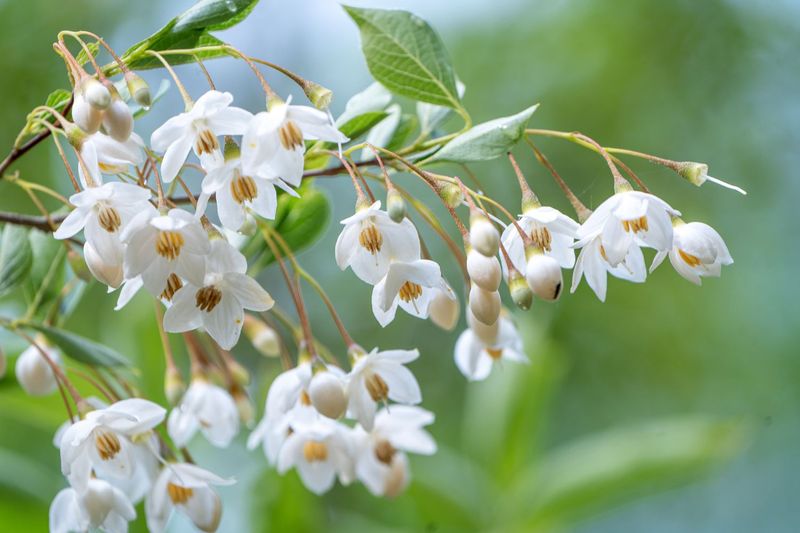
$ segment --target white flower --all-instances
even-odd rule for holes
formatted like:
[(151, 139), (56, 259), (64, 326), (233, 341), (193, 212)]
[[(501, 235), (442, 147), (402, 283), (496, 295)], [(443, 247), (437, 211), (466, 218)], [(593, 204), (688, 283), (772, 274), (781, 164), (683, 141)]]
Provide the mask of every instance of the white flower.
[(239, 429), (239, 416), (235, 401), (225, 389), (212, 384), (201, 378), (194, 378), (178, 406), (171, 411), (168, 421), (168, 432), (175, 445), (180, 448), (186, 446), (199, 429), (209, 442), (216, 447), (226, 448), (238, 433)]
[(133, 218), (123, 231), (121, 237), (127, 245), (125, 252), (125, 278), (129, 279), (141, 275), (144, 286), (154, 295), (160, 295), (165, 291), (170, 274), (175, 274), (198, 285), (203, 283), (205, 271), (205, 256), (210, 248), (208, 238), (198, 219), (186, 211), (179, 209), (172, 209), (166, 214), (162, 215), (154, 208), (148, 208)]
[(36, 346), (31, 345), (23, 351), (17, 359), (15, 366), (16, 379), (25, 391), (32, 396), (43, 396), (48, 395), (55, 391), (58, 385), (56, 378), (50, 365), (40, 352), (40, 347), (56, 365), (62, 366), (60, 354), (56, 349), (47, 345), (39, 339)]
[(500, 236), (497, 230), (491, 221), (483, 215), (473, 216), (471, 220), (469, 235), (470, 243), (473, 248), (486, 257), (494, 257), (498, 252), (499, 248)]
[(147, 525), (150, 533), (159, 533), (164, 532), (173, 510), (177, 509), (188, 517), (197, 528), (205, 532), (214, 532), (218, 528), (222, 513), (222, 503), (216, 492), (212, 489), (210, 485), (231, 485), (236, 481), (222, 478), (195, 465), (184, 463), (167, 464), (161, 472), (145, 502), (145, 510), (147, 518)]
[(558, 299), (561, 293), (563, 282), (562, 272), (557, 261), (552, 256), (548, 256), (538, 252), (530, 253), (524, 273), (528, 285), (532, 292), (538, 297), (547, 301), (554, 301)]
[(367, 431), (372, 429), (378, 402), (386, 402), (390, 399), (396, 402), (409, 405), (418, 404), (422, 400), (419, 386), (412, 372), (403, 365), (419, 358), (419, 350), (393, 350), (379, 351), (376, 347), (368, 354), (362, 355), (357, 358), (349, 375), (347, 390), (348, 396), (349, 416), (358, 420)]
[(61, 466), (63, 474), (69, 479), (72, 486), (81, 491), (87, 484), (93, 471), (117, 478), (129, 479), (136, 468), (132, 450), (134, 445), (131, 439), (143, 442), (141, 437), (163, 421), (166, 411), (157, 404), (143, 399), (134, 398), (117, 402), (106, 408), (90, 411), (85, 418), (70, 426), (64, 433), (60, 441)]
[(631, 246), (628, 251), (623, 261), (616, 266), (612, 266), (607, 260), (604, 248), (601, 242), (601, 237), (598, 235), (582, 248), (575, 265), (572, 280), (571, 292), (574, 293), (584, 275), (587, 283), (601, 301), (605, 302), (607, 290), (607, 273), (619, 278), (638, 283), (644, 283), (647, 274), (642, 251), (638, 246)]
[(279, 178), (292, 186), (299, 186), (302, 179), (305, 148), (304, 139), (321, 140), (341, 143), (349, 140), (331, 124), (329, 116), (324, 112), (311, 107), (290, 105), (291, 97), (288, 102), (283, 102), (271, 105), (269, 110), (255, 115), (243, 136), (242, 156), (243, 166), (247, 174), (257, 174), (267, 177)]
[(430, 304), (439, 292), (443, 292), (452, 299), (457, 298), (441, 274), (440, 266), (433, 261), (418, 259), (409, 262), (401, 261), (391, 261), (386, 276), (374, 286), (372, 294), (372, 307), (374, 315), (380, 324), (385, 327), (394, 319), (398, 306), (410, 314), (420, 318), (428, 318)]
[[(577, 222), (552, 207), (541, 206), (535, 208), (527, 209), (519, 218), (518, 224), (531, 239), (532, 245), (542, 250), (544, 254), (553, 257), (558, 263), (561, 268), (572, 268), (575, 262), (575, 254), (572, 246), (574, 238), (579, 227)], [(524, 275), (526, 268), (526, 262), (525, 246), (522, 238), (514, 224), (509, 224), (503, 232), (501, 240), (507, 251), (515, 268)], [(506, 278), (508, 278), (508, 270), (504, 262), (503, 267)]]
[(119, 287), (123, 282), (124, 276), (123, 261), (124, 247), (121, 242), (117, 241), (112, 249), (112, 253), (107, 258), (100, 255), (94, 247), (88, 242), (84, 242), (84, 260), (92, 275), (100, 282), (108, 286), (110, 291)]
[(136, 519), (136, 513), (134, 508), (123, 492), (105, 481), (98, 479), (89, 479), (85, 490), (79, 492), (73, 488), (67, 488), (60, 491), (54, 499), (50, 507), (49, 514), (50, 533), (65, 533), (84, 532), (97, 529), (110, 533), (126, 533), (128, 529), (128, 522)]
[(501, 311), (501, 300), (498, 291), (487, 291), (481, 288), (476, 284), (472, 282), (469, 294), (468, 303), (471, 314), (482, 323), (488, 325), (494, 324), (497, 320)]
[(119, 182), (113, 182), (94, 187), (89, 187), (82, 191), (71, 196), (69, 201), (75, 208), (66, 217), (54, 234), (55, 239), (66, 239), (72, 237), (83, 229), (87, 242), (103, 260), (112, 261), (120, 255), (122, 249), (120, 236), (125, 225), (139, 213), (150, 207), (148, 201), (151, 195), (148, 190), (135, 185)]
[(83, 131), (90, 134), (98, 131), (101, 125), (105, 112), (111, 104), (111, 95), (109, 91), (103, 84), (93, 77), (85, 77), (76, 86), (73, 94), (72, 119)]
[(216, 193), (216, 200), (217, 212), (221, 222), (224, 227), (233, 231), (239, 230), (245, 222), (248, 209), (267, 219), (274, 219), (277, 206), (277, 200), (276, 185), (287, 188), (280, 179), (266, 179), (257, 174), (249, 175), (244, 173), (241, 164), (241, 160), (237, 157), (226, 162), (222, 165), (209, 171), (202, 182), (202, 189), (204, 194), (209, 195)]
[(488, 343), (480, 339), (472, 329), (467, 329), (460, 335), (455, 347), (455, 362), (460, 371), (471, 381), (478, 381), (486, 379), (489, 375), (495, 362), (502, 360), (524, 363), (529, 363), (524, 353), (521, 339), (515, 325), (508, 318), (502, 317), (499, 320), (499, 329), (495, 341)]
[(164, 329), (170, 332), (184, 332), (203, 326), (217, 343), (224, 349), (231, 349), (238, 341), (244, 321), (244, 309), (259, 311), (266, 311), (274, 305), (272, 297), (254, 280), (245, 274), (247, 266), (245, 257), (223, 239), (217, 239), (212, 242), (210, 251), (206, 261), (206, 274), (200, 284), (190, 279), (174, 296), (172, 305), (166, 312), (164, 318)]
[(202, 162), (221, 162), (222, 156), (217, 136), (243, 134), (253, 115), (246, 110), (230, 106), (234, 98), (230, 93), (213, 90), (207, 92), (194, 103), (191, 109), (168, 120), (151, 135), (151, 144), (153, 149), (164, 153), (161, 166), (162, 178), (164, 182), (171, 182), (179, 172), (192, 147)]
[(470, 280), (486, 291), (494, 292), (498, 290), (501, 282), (502, 272), (500, 263), (495, 256), (488, 257), (471, 248), (467, 254), (466, 265)]
[(434, 414), (416, 406), (394, 406), (390, 409), (382, 409), (377, 413), (373, 430), (368, 433), (359, 426), (354, 430), (356, 443), (356, 458), (355, 473), (359, 480), (363, 482), (370, 492), (377, 496), (396, 496), (404, 489), (409, 480), (407, 460), (404, 452), (433, 455), (438, 447), (432, 437), (423, 427), (434, 422)]
[(302, 481), (307, 488), (316, 494), (327, 492), (333, 485), (337, 475), (343, 484), (349, 483), (353, 478), (351, 454), (346, 434), (346, 427), (328, 418), (319, 416), (310, 421), (296, 422), (292, 427), (292, 432), (288, 437), (280, 450), (277, 463), (277, 471), (282, 475), (291, 468), (296, 468)]
[(133, 132), (126, 142), (120, 142), (102, 133), (98, 132), (85, 138), (81, 142), (79, 152), (84, 165), (78, 164), (79, 175), (81, 183), (84, 187), (88, 186), (84, 168), (85, 165), (92, 179), (93, 185), (101, 185), (103, 181), (102, 174), (114, 175), (124, 172), (132, 165), (138, 166), (144, 162), (143, 148), (143, 140)]
[(458, 299), (453, 297), (453, 292), (438, 291), (430, 302), (429, 311), (431, 321), (439, 327), (447, 331), (454, 329), (458, 321), (460, 313), (460, 305)]
[(346, 374), (333, 365), (315, 373), (308, 386), (308, 394), (312, 404), (317, 411), (324, 416), (333, 419), (337, 419), (345, 414), (347, 407), (347, 398), (345, 389)]
[(344, 227), (337, 239), (335, 247), (336, 264), (343, 270), (349, 266), (360, 280), (373, 285), (379, 282), (386, 274), (392, 261), (412, 261), (420, 257), (420, 243), (418, 233), (412, 222), (407, 218), (398, 223), (392, 221), (386, 212), (380, 210), (381, 204), (378, 200), (369, 207), (358, 209), (354, 215), (341, 221)]
[(712, 228), (704, 223), (696, 222), (685, 223), (679, 222), (674, 227), (674, 240), (672, 249), (668, 252), (660, 251), (656, 256), (650, 269), (651, 272), (660, 265), (664, 258), (668, 255), (671, 263), (677, 272), (687, 280), (698, 285), (701, 285), (701, 277), (720, 277), (721, 267), (732, 264), (733, 260), (721, 236)]
[(606, 259), (611, 266), (616, 267), (625, 259), (631, 247), (646, 246), (661, 251), (668, 251), (672, 246), (673, 235), (671, 217), (681, 215), (664, 201), (651, 194), (638, 191), (626, 191), (614, 194), (600, 205), (576, 232), (577, 241), (573, 247), (581, 248), (595, 237), (600, 236)]

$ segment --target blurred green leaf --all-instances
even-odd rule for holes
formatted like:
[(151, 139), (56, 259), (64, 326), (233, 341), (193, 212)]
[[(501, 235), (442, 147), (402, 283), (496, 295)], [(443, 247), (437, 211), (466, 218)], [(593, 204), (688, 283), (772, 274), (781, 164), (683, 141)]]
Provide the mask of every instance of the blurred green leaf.
[(413, 132), (417, 129), (419, 122), (417, 116), (412, 114), (403, 114), (400, 118), (399, 122), (392, 135), (389, 141), (385, 147), (390, 150), (395, 151), (403, 147), (406, 141)]
[(0, 238), (0, 297), (14, 289), (23, 281), (30, 271), (32, 263), (32, 253), (30, 243), (28, 239), (28, 228), (11, 224), (6, 224)]
[(459, 163), (490, 160), (506, 154), (523, 136), (528, 121), (537, 108), (538, 104), (528, 108), (517, 114), (496, 119), (476, 125), (464, 133), (454, 138), (433, 155), (428, 161), (447, 161)]
[(338, 128), (345, 135), (351, 139), (356, 139), (371, 129), (387, 117), (387, 113), (382, 111), (375, 112), (368, 112), (357, 116), (351, 119)]
[(62, 285), (64, 260), (66, 253), (63, 242), (55, 239), (52, 234), (37, 230), (30, 230), (29, 237), (32, 254), (32, 264), (27, 284), (26, 291), (30, 298), (30, 302), (38, 301), (39, 306), (51, 301), (59, 294)]
[(80, 65), (84, 65), (89, 62), (90, 58), (89, 54), (86, 51), (87, 48), (92, 57), (96, 57), (99, 51), (100, 45), (96, 42), (90, 42), (86, 44), (86, 49), (81, 48), (80, 52), (76, 55), (76, 60)]
[(52, 495), (60, 486), (59, 476), (55, 475), (41, 464), (18, 452), (7, 449), (0, 448), (0, 485), (16, 492), (25, 494), (40, 501), (49, 502)]
[[(450, 114), (452, 111), (449, 107), (435, 105), (422, 102), (418, 102), (416, 106), (417, 115), (419, 119), (420, 127), (421, 131), (426, 134), (432, 133)], [(459, 98), (463, 98), (466, 87), (460, 80), (456, 79), (456, 82)]]
[(38, 324), (26, 323), (23, 325), (41, 332), (67, 356), (79, 362), (92, 366), (110, 367), (127, 365), (130, 363), (120, 354), (111, 348), (71, 332), (61, 329)]
[(416, 100), (454, 108), (461, 107), (452, 66), (449, 57), (439, 36), (425, 21), (407, 11), (372, 9), (343, 6), (360, 29), (363, 51), (369, 70), (377, 81), (396, 93)]

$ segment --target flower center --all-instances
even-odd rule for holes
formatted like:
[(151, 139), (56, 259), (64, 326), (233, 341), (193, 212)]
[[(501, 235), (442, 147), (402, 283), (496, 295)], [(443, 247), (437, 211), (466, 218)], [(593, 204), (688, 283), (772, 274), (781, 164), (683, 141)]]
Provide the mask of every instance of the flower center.
[(119, 229), (122, 223), (119, 212), (113, 207), (104, 203), (98, 205), (97, 213), (98, 221), (101, 227), (109, 233), (113, 233)]
[(502, 355), (503, 351), (501, 348), (486, 348), (486, 351), (491, 358), (496, 361), (500, 359)]
[(160, 298), (167, 301), (171, 301), (175, 293), (183, 287), (183, 283), (179, 276), (172, 272), (167, 279), (166, 285), (164, 289), (160, 295)]
[(421, 285), (408, 281), (407, 281), (399, 288), (399, 296), (403, 301), (408, 302), (415, 300), (420, 297), (422, 293), (422, 289)]
[(392, 446), (390, 442), (386, 440), (380, 440), (376, 445), (374, 451), (376, 456), (378, 460), (387, 465), (391, 464), (394, 454), (396, 453), (396, 449)]
[(184, 504), (192, 497), (193, 493), (193, 489), (185, 487), (169, 482), (167, 485), (167, 491), (169, 496), (174, 505)]
[(375, 402), (385, 401), (388, 397), (388, 392), (389, 388), (387, 384), (379, 374), (371, 373), (365, 380), (365, 385), (370, 396)]
[(218, 305), (222, 298), (222, 292), (214, 286), (207, 286), (198, 290), (196, 294), (196, 307), (202, 311), (210, 312)]
[(242, 204), (246, 201), (253, 201), (257, 195), (257, 190), (255, 180), (249, 176), (242, 176), (237, 172), (231, 182), (231, 192), (234, 199), (238, 204)]
[(327, 445), (322, 442), (309, 440), (305, 442), (303, 448), (303, 452), (305, 460), (310, 463), (317, 462), (321, 462), (326, 460), (328, 456), (328, 452)]
[(278, 131), (280, 142), (284, 149), (288, 150), (292, 150), (297, 148), (303, 146), (303, 137), (300, 129), (295, 122), (288, 120), (280, 127)]
[(219, 149), (219, 144), (215, 135), (207, 128), (202, 128), (197, 134), (195, 142), (195, 150), (198, 155), (209, 154)]
[(299, 400), (301, 404), (305, 406), (309, 406), (313, 404), (310, 397), (306, 390), (305, 389), (301, 391)]
[(649, 230), (647, 216), (643, 216), (639, 218), (634, 220), (623, 220), (622, 225), (626, 232), (630, 232), (637, 233), (640, 231), (645, 231)]
[(374, 223), (369, 222), (364, 225), (359, 236), (359, 244), (373, 255), (377, 254), (382, 249), (383, 239), (382, 234)]
[(695, 267), (700, 266), (702, 262), (699, 258), (680, 249), (678, 249), (678, 254), (685, 263), (686, 263), (691, 267)]
[(530, 235), (533, 245), (545, 251), (551, 251), (552, 236), (549, 230), (545, 227), (538, 224), (535, 224), (531, 230)]
[(159, 255), (171, 261), (176, 259), (179, 255), (182, 247), (185, 241), (183, 236), (180, 232), (174, 231), (160, 231), (156, 241), (156, 250)]
[(121, 444), (119, 438), (112, 432), (104, 431), (100, 431), (95, 434), (95, 444), (98, 454), (102, 460), (107, 461), (114, 458), (121, 451)]

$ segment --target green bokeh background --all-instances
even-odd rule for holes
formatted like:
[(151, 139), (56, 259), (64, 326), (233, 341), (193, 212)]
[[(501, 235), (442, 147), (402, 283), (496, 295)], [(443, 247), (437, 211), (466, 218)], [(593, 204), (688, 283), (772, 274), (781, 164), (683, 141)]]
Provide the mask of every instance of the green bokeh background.
[[(282, 479), (268, 469), (261, 454), (245, 452), (242, 436), (227, 452), (216, 451), (199, 439), (191, 446), (196, 458), (216, 472), (237, 477), (237, 486), (221, 489), (226, 505), (221, 531), (449, 531), (486, 530), (614, 532), (623, 531), (795, 532), (800, 524), (798, 438), (800, 365), (796, 230), (800, 133), (800, 4), (792, 1), (591, 0), (399, 1), (358, 4), (412, 9), (439, 29), (467, 90), (465, 104), (477, 121), (514, 113), (538, 101), (542, 104), (530, 123), (536, 127), (583, 131), (606, 144), (710, 164), (711, 174), (741, 185), (751, 193), (746, 198), (710, 185), (697, 189), (664, 170), (635, 160), (630, 162), (651, 188), (691, 219), (710, 223), (723, 235), (737, 263), (698, 289), (664, 266), (642, 286), (611, 280), (608, 301), (602, 305), (585, 285), (553, 305), (538, 304), (528, 314), (516, 314), (533, 364), (498, 368), (487, 382), (467, 385), (451, 360), (456, 335), (404, 316), (384, 331), (371, 319), (368, 287), (335, 267), (332, 256), (337, 230), (335, 222), (301, 259), (330, 292), (354, 336), (365, 346), (419, 347), (423, 355), (412, 367), (421, 382), (425, 407), (438, 414), (431, 430), (442, 447), (436, 457), (411, 459), (414, 480), (408, 492), (396, 500), (373, 499), (361, 485), (336, 489), (319, 499), (304, 490), (293, 473)], [(59, 29), (91, 29), (105, 36), (121, 50), (190, 5), (190, 1), (163, 2), (0, 0), (0, 148), (10, 147), (27, 111), (67, 81), (61, 63), (49, 47)], [(262, 2), (246, 22), (219, 35), (255, 55), (279, 62), (335, 90), (334, 111), (338, 113), (349, 96), (369, 83), (354, 27), (333, 1)], [(0, 384), (0, 531), (45, 531), (49, 501), (63, 484), (51, 435), (65, 417), (58, 398), (30, 399), (19, 390), (11, 368)], [(141, 295), (122, 313), (112, 312), (114, 298), (93, 285), (67, 327), (117, 348), (140, 367), (143, 392), (162, 402), (163, 362), (150, 302)], [(543, 140), (538, 144), (587, 205), (597, 206), (612, 190), (601, 158), (563, 141)], [(240, 104), (255, 110), (262, 104), (257, 85), (242, 66), (217, 62), (208, 64), (222, 89), (234, 91)], [(69, 190), (52, 148), (40, 147), (16, 166), (22, 177)], [(504, 160), (472, 167), (487, 191), (511, 208), (519, 201), (512, 174)], [(545, 516), (537, 490), (607, 468), (611, 472), (568, 497)], [(515, 151), (540, 198), (566, 211), (569, 206), (524, 145)], [(261, 359), (243, 341), (238, 352), (257, 378), (251, 392), (259, 408), (278, 361)], [(353, 193), (344, 179), (319, 180), (332, 202), (334, 222), (352, 211)], [(145, 136), (180, 105), (175, 89), (136, 129)], [(315, 332), (333, 348), (339, 342), (322, 306), (309, 295)], [(35, 212), (16, 186), (0, 182), (0, 209)], [(430, 231), (422, 235), (455, 283), (458, 271)], [(259, 279), (288, 308), (290, 304), (273, 268)], [(195, 95), (205, 89), (196, 67), (180, 68)], [(19, 298), (0, 300), (0, 313), (10, 317), (23, 311)], [(2, 336), (3, 350), (14, 357), (22, 347), (13, 337)], [(713, 424), (693, 442), (691, 427)], [(430, 204), (435, 202), (421, 186), (410, 187)], [(646, 433), (607, 433), (646, 425)], [(272, 75), (282, 94), (293, 89)], [(182, 532), (187, 523), (174, 519), (172, 529)], [(150, 72), (146, 78), (154, 84), (164, 75)], [(413, 184), (412, 177), (403, 174), (397, 182)]]

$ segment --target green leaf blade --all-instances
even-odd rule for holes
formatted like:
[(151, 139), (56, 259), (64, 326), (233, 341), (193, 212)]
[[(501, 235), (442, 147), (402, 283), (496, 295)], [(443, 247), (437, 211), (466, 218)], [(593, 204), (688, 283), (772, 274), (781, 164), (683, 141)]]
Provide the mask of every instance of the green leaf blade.
[(130, 364), (126, 358), (111, 348), (66, 330), (39, 324), (23, 324), (42, 333), (68, 357), (74, 360), (91, 366), (110, 367), (126, 366)]
[(8, 224), (4, 227), (0, 241), (0, 296), (7, 294), (22, 283), (31, 269), (33, 257), (27, 228), (20, 226)]

